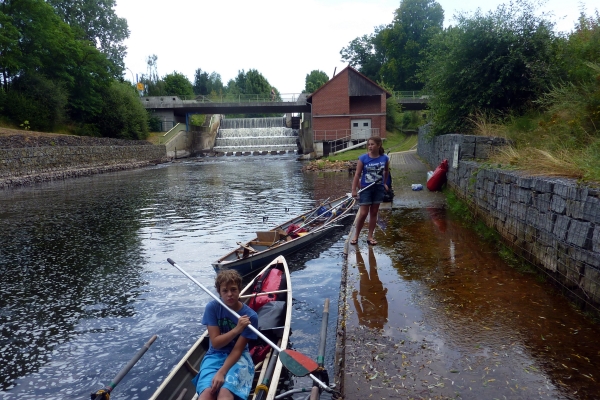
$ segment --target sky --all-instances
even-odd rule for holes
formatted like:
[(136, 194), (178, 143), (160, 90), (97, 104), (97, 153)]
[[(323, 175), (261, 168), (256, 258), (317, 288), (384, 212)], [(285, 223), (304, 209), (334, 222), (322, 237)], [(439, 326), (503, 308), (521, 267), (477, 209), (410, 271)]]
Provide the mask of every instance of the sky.
[[(154, 53), (157, 57), (157, 69), (160, 77), (175, 71), (186, 75), (193, 84), (195, 71), (199, 68), (206, 72), (220, 74), (224, 85), (242, 70), (256, 69), (282, 94), (300, 93), (304, 89), (306, 76), (313, 70), (324, 71), (330, 78), (348, 65), (341, 61), (340, 50), (355, 38), (373, 33), (376, 26), (392, 23), (395, 10), (400, 6), (400, 0), (244, 0), (195, 1), (191, 0), (117, 0), (116, 14), (128, 22), (130, 36), (125, 42), (127, 49), (125, 79), (133, 81), (147, 72), (147, 58)], [(572, 31), (582, 6), (588, 16), (598, 8), (586, 3), (578, 3), (568, 0), (548, 0), (540, 11), (551, 12), (558, 31)], [(502, 0), (475, 1), (471, 0), (437, 0), (444, 10), (444, 27), (451, 25), (456, 12), (473, 12), (479, 7), (484, 13), (506, 2)]]

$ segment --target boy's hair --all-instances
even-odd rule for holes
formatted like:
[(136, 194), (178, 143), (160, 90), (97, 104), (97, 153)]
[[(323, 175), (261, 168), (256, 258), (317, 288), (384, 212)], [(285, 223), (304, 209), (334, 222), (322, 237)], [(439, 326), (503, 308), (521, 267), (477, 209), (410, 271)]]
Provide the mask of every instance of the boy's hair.
[(215, 287), (220, 294), (220, 289), (221, 285), (233, 284), (237, 285), (237, 286), (240, 291), (242, 288), (242, 279), (240, 275), (237, 271), (230, 269), (226, 269), (228, 270), (223, 270), (219, 272), (215, 279)]
[(382, 137), (375, 136), (371, 136), (367, 141), (367, 142), (372, 140), (376, 144), (379, 146), (379, 155), (383, 155), (385, 151), (383, 147), (383, 142), (381, 138)]

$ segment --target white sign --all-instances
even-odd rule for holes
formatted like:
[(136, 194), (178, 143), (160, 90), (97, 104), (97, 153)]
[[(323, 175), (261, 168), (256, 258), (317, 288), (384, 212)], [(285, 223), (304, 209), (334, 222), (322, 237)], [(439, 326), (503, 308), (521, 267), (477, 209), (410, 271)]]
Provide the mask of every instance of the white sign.
[(458, 164), (459, 148), (459, 144), (455, 144), (453, 159), (452, 166), (455, 170), (457, 168)]

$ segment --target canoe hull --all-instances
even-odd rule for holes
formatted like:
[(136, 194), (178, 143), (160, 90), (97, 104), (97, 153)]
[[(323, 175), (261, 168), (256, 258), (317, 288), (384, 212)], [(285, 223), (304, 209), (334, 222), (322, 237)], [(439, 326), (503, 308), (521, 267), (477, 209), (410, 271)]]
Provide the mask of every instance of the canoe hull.
[[(329, 234), (332, 228), (336, 227), (343, 219), (349, 215), (355, 204), (355, 199), (350, 197), (344, 196), (330, 202), (325, 205), (328, 209), (338, 211), (336, 216), (328, 219), (320, 225), (318, 219), (309, 231), (295, 238), (286, 240), (282, 240), (271, 245), (267, 245), (259, 242), (257, 238), (245, 243), (241, 246), (229, 253), (212, 264), (213, 267), (217, 273), (223, 269), (234, 269), (244, 276), (254, 274), (274, 258), (278, 256), (287, 256), (296, 252), (314, 243)], [(314, 209), (272, 229), (271, 232), (286, 232), (289, 227), (293, 224), (299, 226), (305, 222), (303, 218), (312, 214), (319, 208), (324, 206), (320, 206)], [(257, 249), (256, 253), (240, 257), (244, 252), (243, 246)], [(315, 217), (310, 217), (306, 220), (309, 220)]]

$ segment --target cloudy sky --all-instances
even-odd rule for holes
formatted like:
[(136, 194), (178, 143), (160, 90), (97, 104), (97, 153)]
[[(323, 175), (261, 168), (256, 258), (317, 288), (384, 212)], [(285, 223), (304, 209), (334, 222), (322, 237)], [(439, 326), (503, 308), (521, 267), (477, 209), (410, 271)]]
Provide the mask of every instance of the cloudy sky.
[[(147, 73), (146, 59), (149, 55), (156, 54), (159, 77), (175, 71), (185, 74), (193, 83), (195, 69), (220, 73), (224, 85), (241, 70), (257, 69), (280, 93), (298, 93), (303, 90), (306, 75), (313, 70), (321, 70), (331, 77), (335, 70), (339, 71), (347, 65), (341, 61), (340, 50), (356, 37), (373, 33), (376, 26), (391, 23), (394, 11), (399, 7), (400, 0), (287, 0), (227, 0), (213, 1), (173, 0), (117, 0), (116, 14), (128, 21), (130, 36), (125, 43), (128, 48), (125, 79), (134, 80), (133, 76)], [(559, 31), (571, 31), (582, 7), (589, 16), (595, 9), (589, 3), (578, 3), (567, 0), (548, 0), (540, 10), (553, 13)], [(477, 1), (473, 0), (438, 0), (445, 12), (445, 27), (453, 23), (453, 15), (460, 11), (473, 11), (479, 6), (484, 12), (494, 9), (504, 0)]]

